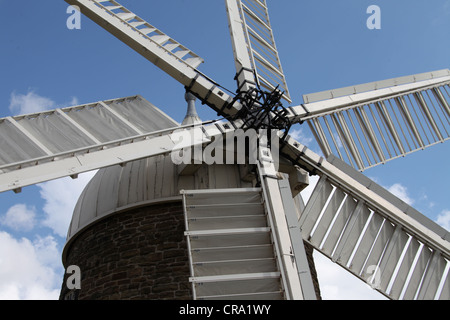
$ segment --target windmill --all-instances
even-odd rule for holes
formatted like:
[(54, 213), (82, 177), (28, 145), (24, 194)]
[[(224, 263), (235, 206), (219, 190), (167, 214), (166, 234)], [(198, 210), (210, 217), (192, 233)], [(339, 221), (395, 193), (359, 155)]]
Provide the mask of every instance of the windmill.
[[(192, 256), (192, 284), (197, 297), (201, 296), (198, 284), (211, 283), (212, 290), (220, 284), (254, 280), (279, 281), (287, 298), (312, 298), (312, 288), (300, 244), (302, 238), (343, 267), (364, 280), (373, 275), (364, 273), (365, 266), (376, 266), (381, 276), (378, 291), (396, 299), (403, 288), (405, 297), (434, 298), (439, 288), (440, 298), (448, 298), (447, 268), (449, 255), (448, 234), (409, 207), (405, 206), (359, 173), (341, 162), (339, 158), (361, 170), (448, 139), (449, 91), (450, 71), (444, 70), (303, 96), (305, 104), (288, 108), (282, 107), (280, 98), (290, 103), (289, 93), (273, 38), (265, 1), (226, 1), (236, 63), (238, 94), (229, 94), (216, 83), (197, 69), (202, 59), (186, 48), (114, 1), (66, 1), (80, 7), (83, 13), (112, 33), (185, 86), (187, 90), (226, 119), (229, 123), (206, 123), (202, 126), (201, 139), (194, 141), (195, 146), (206, 145), (214, 139), (239, 129), (275, 130), (279, 136), (280, 154), (290, 168), (289, 179), (280, 177), (273, 163), (271, 145), (260, 145), (256, 174), (269, 218), (269, 229), (274, 230), (276, 260), (279, 270), (269, 274), (243, 275), (239, 279), (227, 277), (196, 277), (196, 264)], [(142, 111), (133, 103), (125, 113), (119, 106), (120, 100), (100, 102), (103, 109), (97, 113), (101, 121), (115, 120), (123, 129), (119, 136), (99, 136), (94, 127), (101, 125), (83, 113), (85, 109), (95, 110), (98, 104), (53, 111), (42, 114), (2, 119), (2, 132), (14, 145), (1, 145), (11, 158), (2, 159), (0, 191), (13, 190), (17, 192), (24, 186), (64, 176), (76, 177), (78, 173), (166, 153), (177, 144), (171, 138), (174, 128), (159, 128), (158, 132), (149, 132), (138, 119), (150, 121), (156, 114), (133, 116), (129, 114)], [(306, 172), (319, 175), (321, 179), (297, 222), (292, 200), (286, 193), (293, 181), (299, 185)], [(287, 128), (293, 123), (307, 122), (320, 145), (326, 160), (289, 137)], [(74, 143), (56, 137), (49, 128), (50, 120), (56, 131), (63, 126), (79, 139)], [(184, 201), (186, 209), (194, 205), (189, 201), (197, 197), (202, 201), (203, 192), (185, 191)], [(197, 133), (199, 128), (188, 124), (183, 129), (187, 132)], [(188, 223), (187, 237), (199, 236), (199, 230), (190, 230)], [(187, 220), (191, 218), (187, 209)]]

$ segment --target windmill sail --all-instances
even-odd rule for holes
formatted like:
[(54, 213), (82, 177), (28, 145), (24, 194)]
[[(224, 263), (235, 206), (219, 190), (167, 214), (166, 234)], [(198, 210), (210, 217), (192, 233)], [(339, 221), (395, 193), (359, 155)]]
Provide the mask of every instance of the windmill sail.
[(227, 94), (214, 82), (196, 69), (202, 63), (203, 59), (155, 27), (113, 0), (66, 0), (66, 2), (79, 7), (81, 12), (122, 41), (183, 85), (219, 114), (225, 116), (233, 116), (239, 111), (240, 107), (239, 103), (230, 104), (233, 99)]
[(268, 91), (272, 91), (277, 87), (284, 92), (283, 98), (291, 104), (291, 100), (285, 76), (282, 68), (269, 17), (267, 4), (265, 0), (226, 0), (237, 71), (238, 86), (240, 91), (245, 91), (250, 86), (255, 86), (255, 81), (262, 88)]
[(450, 69), (393, 79), (303, 96), (305, 104), (299, 107), (291, 108), (294, 113), (302, 113), (301, 119), (308, 123), (325, 156), (334, 154), (355, 168), (361, 171), (371, 167), (445, 141), (450, 138)]
[[(38, 113), (0, 119), (0, 188), (0, 192), (11, 190), (19, 191), (22, 187), (50, 180), (68, 176), (76, 177), (77, 174), (113, 165), (120, 164), (150, 156), (171, 152), (177, 145), (177, 139), (171, 139), (170, 134), (181, 127), (173, 120), (140, 96), (134, 96)], [(209, 125), (203, 130), (189, 125), (184, 128), (189, 131), (195, 130), (197, 140), (192, 144), (200, 144), (210, 140), (210, 136), (234, 130), (233, 126), (224, 124)]]
[(448, 299), (450, 288), (449, 270), (450, 264), (450, 233), (407, 205), (363, 175), (336, 158), (330, 162), (322, 158), (289, 137), (281, 152), (296, 163), (311, 172), (315, 172), (321, 177), (304, 210), (301, 214), (299, 222), (303, 238), (329, 258), (359, 278), (371, 284), (376, 290), (393, 299)]

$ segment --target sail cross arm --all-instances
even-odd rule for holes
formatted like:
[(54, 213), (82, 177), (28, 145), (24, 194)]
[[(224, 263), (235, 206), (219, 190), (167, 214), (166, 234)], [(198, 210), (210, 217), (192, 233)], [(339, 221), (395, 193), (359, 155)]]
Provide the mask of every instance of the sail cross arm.
[[(289, 108), (289, 118), (294, 122), (307, 122), (326, 157), (333, 154), (360, 171), (388, 161), (445, 141), (450, 139), (450, 70), (440, 70), (432, 73), (394, 79), (330, 91), (305, 98), (309, 102), (300, 106)], [(337, 96), (332, 99), (321, 101), (314, 101), (329, 96)], [(355, 93), (345, 96), (338, 96), (350, 91)], [(385, 86), (396, 83), (395, 86), (387, 87)], [(375, 90), (362, 92), (370, 88)], [(409, 80), (414, 82), (404, 83)]]
[(190, 91), (219, 114), (225, 117), (232, 117), (241, 109), (238, 102), (232, 104), (233, 98), (221, 89), (216, 83), (196, 69), (202, 63), (203, 59), (124, 7), (114, 0), (103, 1), (87, 0), (64, 0), (68, 3), (79, 7), (82, 13), (119, 39), (183, 85)]
[(137, 160), (158, 155), (175, 153), (182, 149), (199, 147), (222, 135), (235, 130), (235, 124), (227, 123), (217, 123), (213, 121), (207, 121), (202, 124), (190, 125), (165, 129), (138, 136), (133, 136), (88, 147), (72, 150), (62, 153), (39, 157), (11, 164), (0, 166), (0, 192), (11, 190), (19, 192), (23, 187), (47, 181), (70, 176), (76, 178), (78, 174), (114, 165), (122, 165)]
[(37, 159), (35, 165), (14, 169), (0, 174), (0, 192), (4, 192), (10, 190), (19, 190), (23, 187), (39, 183), (69, 176), (77, 176), (78, 174), (106, 167), (144, 158), (150, 155), (156, 155), (166, 153), (171, 149), (168, 149), (173, 143), (168, 136), (164, 136), (151, 139), (132, 142), (131, 140), (126, 144), (106, 149), (79, 154), (69, 155), (61, 159), (56, 158), (51, 161), (48, 159)]
[[(429, 73), (430, 78), (403, 84), (399, 79), (404, 79), (403, 82), (407, 79), (414, 79), (420, 75), (398, 78), (339, 89), (321, 92), (315, 94), (305, 95), (303, 97), (305, 103), (301, 105), (292, 107), (294, 115), (291, 120), (295, 122), (299, 122), (326, 114), (331, 113), (344, 108), (349, 108), (379, 100), (384, 100), (390, 97), (402, 95), (412, 92), (424, 90), (428, 88), (433, 88), (450, 84), (450, 70), (446, 69)], [(388, 83), (393, 85), (386, 87), (383, 83)]]

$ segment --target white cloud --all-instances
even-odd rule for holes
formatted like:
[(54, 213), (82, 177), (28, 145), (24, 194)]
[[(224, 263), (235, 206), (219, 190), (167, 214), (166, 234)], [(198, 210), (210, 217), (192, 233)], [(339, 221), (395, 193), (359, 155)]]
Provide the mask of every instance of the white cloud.
[(80, 174), (78, 179), (64, 178), (44, 183), (38, 185), (41, 197), (46, 201), (43, 210), (46, 215), (43, 225), (49, 227), (58, 235), (62, 237), (66, 236), (74, 208), (79, 197), (86, 185), (91, 179), (95, 175), (96, 171)]
[(23, 114), (35, 113), (43, 111), (54, 109), (58, 107), (66, 107), (76, 105), (78, 104), (78, 100), (76, 97), (72, 97), (70, 101), (59, 105), (56, 104), (56, 102), (49, 98), (38, 95), (34, 91), (30, 90), (27, 94), (16, 94), (14, 91), (11, 95), (9, 109), (14, 115)]
[(58, 247), (58, 242), (57, 244), (56, 239), (49, 235), (44, 238), (38, 236), (33, 243), (34, 249), (39, 259), (42, 264), (53, 268), (57, 268), (62, 267), (61, 257), (61, 253)]
[(11, 95), (10, 105), (9, 110), (15, 114), (25, 114), (34, 113), (55, 108), (55, 102), (48, 98), (40, 96), (32, 91), (29, 91), (26, 95), (22, 94), (17, 94), (13, 92)]
[(9, 209), (4, 216), (0, 217), (0, 223), (14, 230), (19, 231), (29, 231), (33, 229), (35, 225), (36, 221), (35, 216), (36, 218), (36, 209), (33, 207), (29, 207), (25, 204), (16, 204)]
[(38, 238), (33, 242), (26, 238), (16, 239), (6, 232), (0, 232), (0, 300), (41, 300), (58, 299), (59, 295), (62, 278), (62, 274), (58, 274), (55, 262), (60, 259), (60, 254), (57, 249), (57, 245), (55, 239), (50, 236), (43, 238)]
[(436, 220), (437, 223), (447, 230), (450, 231), (450, 210), (443, 210), (438, 216)]
[(409, 205), (413, 205), (415, 200), (409, 197), (408, 192), (407, 187), (404, 186), (399, 183), (395, 183), (395, 184), (388, 188), (386, 188), (387, 190), (400, 199)]
[[(58, 245), (57, 239), (52, 236), (38, 237), (33, 241), (26, 238), (16, 239), (8, 233), (0, 231), (0, 300), (58, 300), (64, 272), (61, 260), (61, 250)], [(96, 172), (95, 171), (79, 175), (78, 179), (65, 178), (44, 183), (39, 185), (41, 197), (45, 200), (43, 210), (46, 216), (42, 223), (52, 229), (58, 236), (65, 237), (66, 235), (75, 204), (85, 186)], [(31, 227), (31, 219), (36, 225), (35, 209), (20, 204), (12, 207), (4, 217), (3, 221), (16, 226), (20, 226), (23, 230), (25, 226)]]
[(301, 143), (301, 144), (306, 145), (308, 146), (313, 140), (314, 139), (308, 136), (308, 135), (304, 133), (303, 128), (298, 128), (300, 129), (295, 129), (289, 132), (289, 135), (294, 139)]

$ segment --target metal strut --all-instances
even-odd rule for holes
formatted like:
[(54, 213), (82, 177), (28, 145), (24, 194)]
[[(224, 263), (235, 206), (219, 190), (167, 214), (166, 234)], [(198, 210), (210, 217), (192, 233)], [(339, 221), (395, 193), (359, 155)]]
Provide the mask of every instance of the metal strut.
[(238, 101), (241, 103), (242, 107), (236, 117), (243, 119), (242, 129), (247, 129), (252, 128), (256, 130), (263, 129), (271, 130), (273, 129), (282, 131), (284, 134), (282, 138), (284, 141), (292, 125), (289, 119), (289, 114), (286, 108), (282, 104), (281, 100), (284, 93), (276, 88), (271, 92), (265, 91), (257, 87), (255, 87), (245, 92), (238, 92), (233, 100), (232, 104)]

